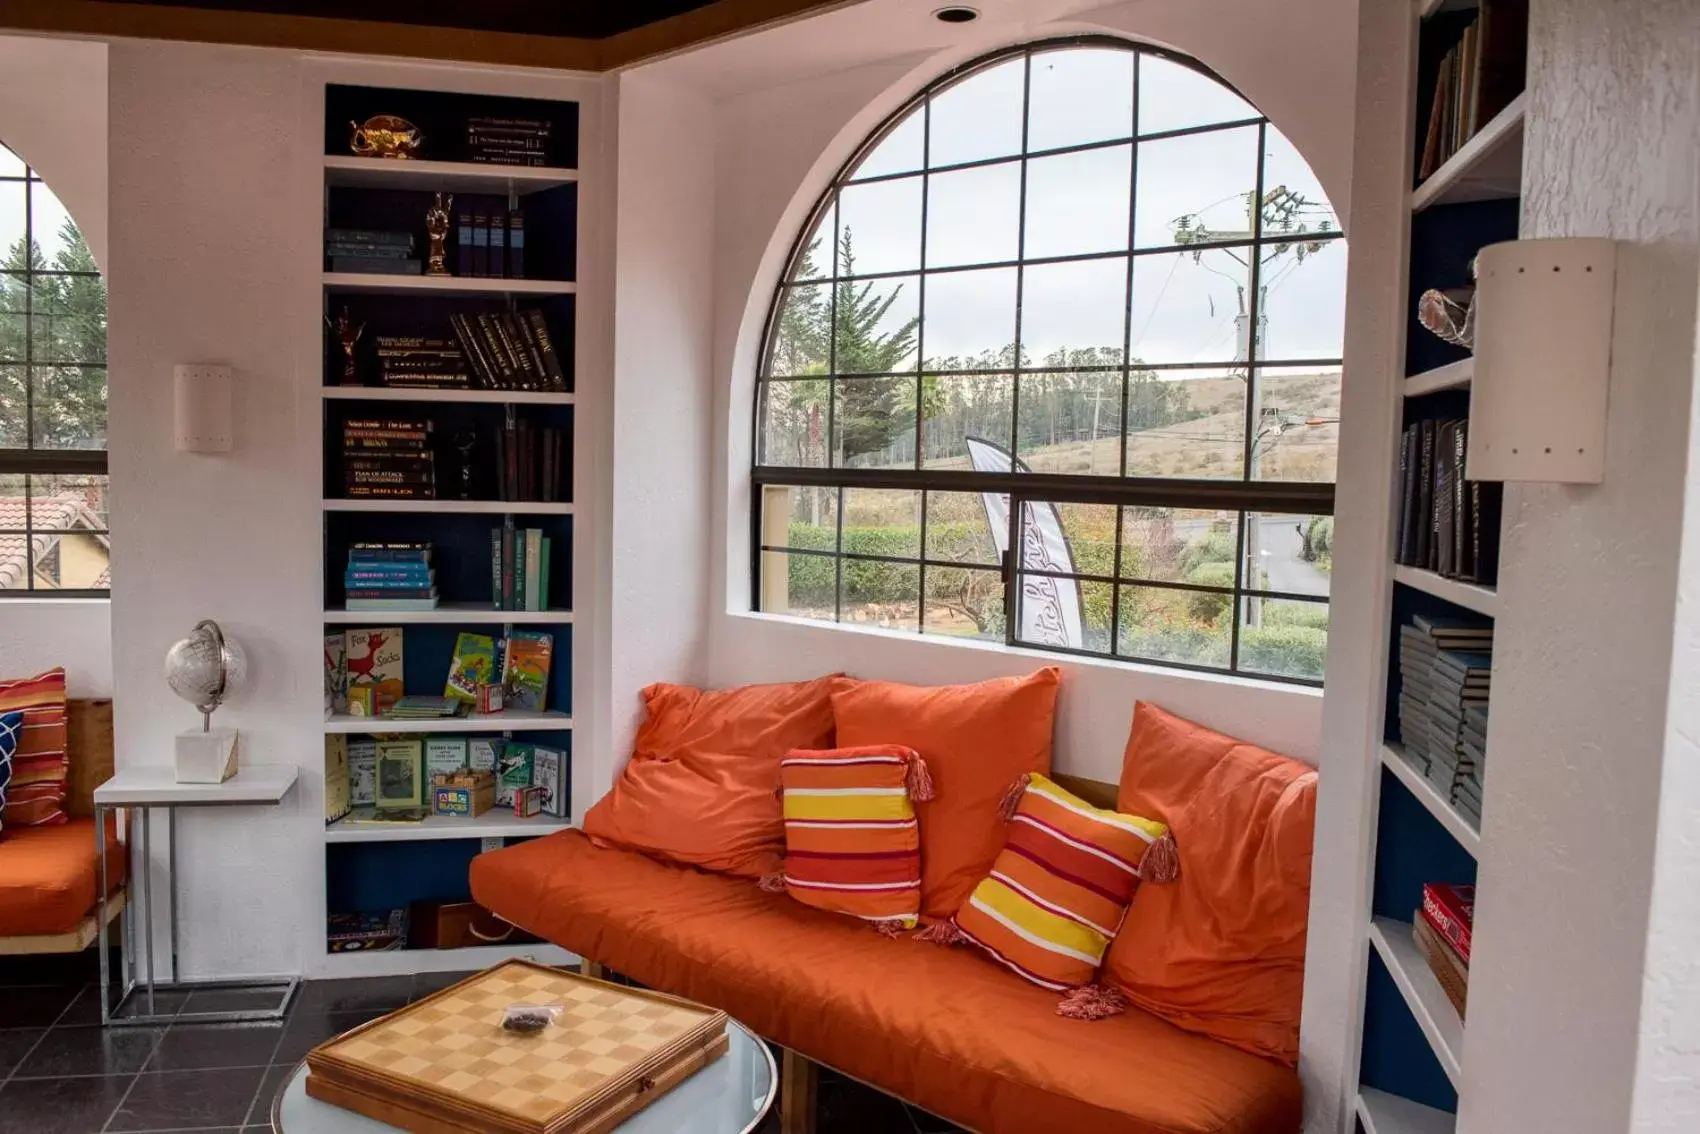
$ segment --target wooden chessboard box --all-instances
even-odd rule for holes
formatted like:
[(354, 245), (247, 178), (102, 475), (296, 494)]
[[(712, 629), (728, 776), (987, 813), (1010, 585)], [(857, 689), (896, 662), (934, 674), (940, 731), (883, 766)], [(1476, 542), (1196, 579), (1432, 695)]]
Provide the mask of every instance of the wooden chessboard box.
[[(307, 1094), (416, 1134), (605, 1134), (728, 1050), (725, 1013), (663, 994), (626, 988), (521, 960), (511, 960), (329, 1041), (308, 1054)], [(560, 1005), (563, 1009), (551, 1026), (534, 1035), (504, 1031), (500, 1025), (504, 1009), (515, 1004)]]

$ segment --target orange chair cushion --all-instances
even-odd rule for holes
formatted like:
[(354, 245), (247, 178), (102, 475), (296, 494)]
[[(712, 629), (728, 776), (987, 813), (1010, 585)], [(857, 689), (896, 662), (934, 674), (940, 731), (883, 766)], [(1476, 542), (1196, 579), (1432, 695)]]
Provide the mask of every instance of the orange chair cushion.
[(642, 691), (648, 714), (636, 737), (632, 756), (611, 790), (586, 813), (583, 829), (601, 844), (644, 852), (674, 862), (754, 879), (779, 869), (784, 850), (783, 816), (777, 791), (780, 759), (793, 748), (832, 748), (834, 727), (830, 699), (832, 677), (807, 682), (748, 686), (714, 692), (672, 684), (653, 684)]
[(888, 940), (837, 914), (816, 910), (738, 880), (683, 870), (630, 854), (596, 848), (580, 833), (569, 831), (479, 856), (470, 865), (474, 899), (502, 917), (657, 989), (722, 1008), (760, 1035), (984, 1134), (1078, 1131), (1096, 1134), (1293, 1134), (1301, 1122), (1301, 1091), (1295, 1072), (1174, 1027), (1140, 1011), (1090, 1023), (1057, 1016), (1056, 994), (1021, 980), (969, 949), (943, 949), (908, 937)]
[[(74, 819), (60, 824), (40, 827), (8, 828), (0, 842), (0, 937), (61, 934), (74, 931), (95, 908), (98, 889), (98, 861), (95, 842), (95, 825), (93, 819)], [(107, 849), (109, 888), (116, 890), (124, 880), (125, 850), (115, 837), (115, 828), (109, 819)]]
[(939, 919), (955, 914), (989, 870), (1004, 844), (1004, 825), (998, 809), (1010, 786), (1030, 773), (1050, 774), (1053, 724), (1061, 670), (1048, 666), (1024, 677), (995, 679), (975, 684), (927, 687), (840, 678), (831, 694), (839, 745), (847, 747), (893, 743), (917, 750), (927, 763), (936, 789), (933, 801), (918, 804), (922, 851), (922, 914)]
[(1315, 810), (1316, 774), (1310, 767), (1140, 703), (1136, 708), (1118, 793), (1118, 809), (1151, 816), (1170, 825), (1178, 851), (1180, 874), (1175, 884), (1142, 887), (1107, 955), (1104, 976), (1140, 1007), (1181, 1027), (1294, 1066), (1297, 1060)]

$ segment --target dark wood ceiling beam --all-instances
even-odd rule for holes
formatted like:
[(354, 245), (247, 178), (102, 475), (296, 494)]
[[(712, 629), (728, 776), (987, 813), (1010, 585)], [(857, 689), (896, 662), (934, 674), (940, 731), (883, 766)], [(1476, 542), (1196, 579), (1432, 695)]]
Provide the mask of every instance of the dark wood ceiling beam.
[(640, 61), (800, 17), (815, 11), (847, 6), (859, 0), (722, 0), (697, 10), (599, 40), (308, 16), (280, 15), (98, 0), (0, 0), (0, 29), (225, 44), (595, 72), (629, 66)]

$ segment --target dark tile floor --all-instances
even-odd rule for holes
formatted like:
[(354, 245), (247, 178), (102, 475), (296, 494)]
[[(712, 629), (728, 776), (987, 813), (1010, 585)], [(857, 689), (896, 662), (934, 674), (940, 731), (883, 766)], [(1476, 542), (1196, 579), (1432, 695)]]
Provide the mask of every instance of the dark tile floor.
[[(104, 1029), (99, 1026), (97, 957), (91, 952), (76, 957), (0, 958), (0, 1134), (102, 1134), (106, 1132), (270, 1132), (269, 1107), (286, 1076), (311, 1048), (330, 1037), (427, 994), (465, 974), (307, 982), (300, 988), (286, 1020), (279, 1023), (218, 1025), (175, 1023), (160, 1027)], [(819, 1134), (953, 1134), (958, 1128), (863, 1086), (825, 1072), (818, 1094)], [(160, 1010), (260, 1007), (247, 994), (205, 991), (159, 1003)], [(777, 1134), (777, 1107), (760, 1134)]]

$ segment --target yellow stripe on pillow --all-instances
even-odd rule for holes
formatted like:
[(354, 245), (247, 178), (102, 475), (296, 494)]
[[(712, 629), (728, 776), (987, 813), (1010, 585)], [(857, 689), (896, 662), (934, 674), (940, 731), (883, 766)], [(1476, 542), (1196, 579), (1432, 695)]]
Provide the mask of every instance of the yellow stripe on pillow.
[(783, 813), (786, 820), (893, 820), (914, 818), (914, 812), (904, 788), (885, 789), (878, 788), (861, 791), (835, 791), (827, 795), (787, 788), (784, 795)]

